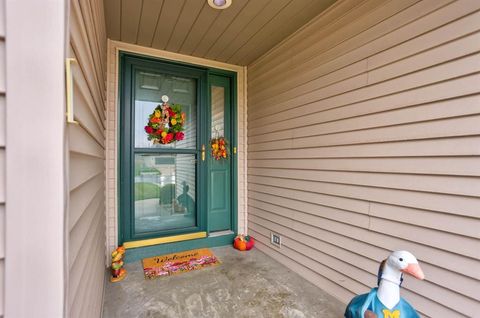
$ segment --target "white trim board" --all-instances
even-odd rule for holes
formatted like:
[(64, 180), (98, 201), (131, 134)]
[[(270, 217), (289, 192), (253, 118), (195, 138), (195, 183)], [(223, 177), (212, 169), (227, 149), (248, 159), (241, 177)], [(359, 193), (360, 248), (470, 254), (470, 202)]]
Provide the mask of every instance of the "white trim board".
[[(4, 317), (62, 317), (65, 313), (67, 275), (65, 262), (67, 241), (65, 233), (68, 179), (66, 168), (65, 107), (65, 60), (67, 8), (67, 1), (12, 1), (1, 4), (5, 7), (6, 27), (8, 42), (6, 46), (6, 85), (8, 92), (6, 99), (6, 142), (8, 149), (6, 153), (6, 215), (4, 296)], [(36, 123), (35, 128), (30, 127), (32, 122), (24, 119), (29, 115)]]

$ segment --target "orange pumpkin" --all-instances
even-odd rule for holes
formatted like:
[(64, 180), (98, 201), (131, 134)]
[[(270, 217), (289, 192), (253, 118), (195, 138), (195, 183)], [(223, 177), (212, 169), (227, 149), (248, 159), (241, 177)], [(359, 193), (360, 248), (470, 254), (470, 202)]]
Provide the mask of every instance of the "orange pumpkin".
[(238, 235), (234, 240), (233, 247), (241, 251), (249, 250), (253, 248), (254, 244), (254, 241), (252, 237), (243, 235)]
[(236, 239), (235, 237), (234, 244), (234, 248), (235, 248), (241, 251), (245, 251), (246, 249), (246, 242), (237, 237)]

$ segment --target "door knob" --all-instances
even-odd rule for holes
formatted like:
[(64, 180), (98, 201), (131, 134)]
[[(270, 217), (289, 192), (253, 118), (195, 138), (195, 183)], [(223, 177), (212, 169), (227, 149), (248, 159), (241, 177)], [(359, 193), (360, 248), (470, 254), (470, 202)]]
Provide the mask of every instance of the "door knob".
[(205, 161), (205, 149), (206, 151), (204, 143), (201, 148), (201, 155), (202, 161)]

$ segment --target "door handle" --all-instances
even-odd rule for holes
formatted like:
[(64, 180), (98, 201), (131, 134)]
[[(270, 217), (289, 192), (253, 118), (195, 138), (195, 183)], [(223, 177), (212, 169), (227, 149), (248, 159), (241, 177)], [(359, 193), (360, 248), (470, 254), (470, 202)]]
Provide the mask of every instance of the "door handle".
[(205, 145), (203, 144), (201, 148), (201, 155), (202, 161), (205, 161), (205, 154), (206, 148), (205, 150)]
[(67, 119), (67, 123), (75, 124), (79, 124), (79, 122), (75, 121), (74, 117), (73, 102), (73, 81), (72, 64), (78, 61), (75, 60), (77, 59), (71, 58), (67, 58), (66, 61), (66, 100), (67, 109), (66, 113)]

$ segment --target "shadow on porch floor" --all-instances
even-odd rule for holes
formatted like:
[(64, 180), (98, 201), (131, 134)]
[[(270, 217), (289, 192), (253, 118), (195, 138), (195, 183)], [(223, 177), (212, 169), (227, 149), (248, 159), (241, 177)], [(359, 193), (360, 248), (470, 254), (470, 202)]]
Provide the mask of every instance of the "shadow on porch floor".
[(174, 276), (157, 278), (153, 280), (145, 280), (140, 262), (125, 265), (129, 276), (119, 284), (107, 282), (103, 318), (138, 317), (216, 317), (220, 318), (249, 317), (259, 318), (264, 317), (320, 317), (324, 318), (343, 317), (344, 304), (334, 298), (257, 249), (246, 252), (240, 252), (230, 247), (212, 248), (217, 257), (222, 261), (221, 265)]

